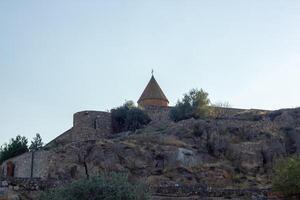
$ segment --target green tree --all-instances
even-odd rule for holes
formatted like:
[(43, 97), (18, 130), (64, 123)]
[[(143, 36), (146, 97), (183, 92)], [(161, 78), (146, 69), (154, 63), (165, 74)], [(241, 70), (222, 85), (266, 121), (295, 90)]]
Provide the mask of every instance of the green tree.
[(138, 183), (133, 183), (129, 182), (127, 175), (123, 174), (111, 173), (111, 174), (95, 177), (88, 179), (84, 179), (77, 181), (65, 186), (51, 190), (47, 192), (42, 193), (39, 199), (42, 200), (82, 200), (86, 199), (93, 200), (148, 200), (149, 196), (147, 188), (143, 185)]
[(8, 144), (5, 143), (2, 147), (1, 145), (0, 154), (0, 163), (1, 163), (6, 160), (13, 157), (17, 156), (26, 152), (28, 152), (28, 147), (27, 145), (28, 141), (26, 137), (23, 137), (19, 135), (14, 139), (13, 137)]
[(141, 109), (135, 106), (133, 102), (131, 101), (126, 101), (124, 105), (117, 108), (111, 110), (112, 120), (112, 127), (114, 132), (128, 131), (129, 130), (133, 131), (142, 127), (148, 124), (151, 120), (147, 114)]
[(200, 90), (196, 89), (191, 89), (188, 93), (184, 94), (184, 97), (179, 101), (177, 103), (170, 111), (170, 118), (177, 122), (178, 121), (191, 118), (203, 118), (207, 116), (209, 112), (209, 107), (210, 101), (208, 97), (208, 93), (201, 89)]
[(43, 145), (42, 139), (39, 133), (38, 132), (31, 142), (31, 144), (29, 148), (30, 151), (35, 151), (40, 149), (44, 146)]
[(272, 187), (274, 191), (280, 192), (287, 196), (298, 195), (300, 195), (300, 156), (294, 156), (288, 158), (282, 159), (277, 162), (274, 168), (274, 173), (272, 181)]
[(129, 130), (134, 131), (134, 130), (142, 128), (143, 126), (148, 124), (151, 120), (147, 114), (142, 110), (136, 107), (132, 107), (134, 108), (129, 109), (126, 116), (125, 125), (125, 130)]

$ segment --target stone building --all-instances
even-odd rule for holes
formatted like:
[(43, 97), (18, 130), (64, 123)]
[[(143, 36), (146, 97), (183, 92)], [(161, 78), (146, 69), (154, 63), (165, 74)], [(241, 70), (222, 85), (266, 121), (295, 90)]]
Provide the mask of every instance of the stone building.
[(139, 107), (145, 110), (153, 122), (154, 121), (169, 121), (169, 110), (172, 108), (168, 106), (169, 102), (166, 96), (152, 74), (151, 78), (137, 102)]
[(163, 92), (159, 85), (155, 79), (153, 75), (152, 76), (149, 82), (143, 92), (138, 101), (138, 105), (141, 107), (153, 106), (168, 107), (169, 102), (167, 98)]

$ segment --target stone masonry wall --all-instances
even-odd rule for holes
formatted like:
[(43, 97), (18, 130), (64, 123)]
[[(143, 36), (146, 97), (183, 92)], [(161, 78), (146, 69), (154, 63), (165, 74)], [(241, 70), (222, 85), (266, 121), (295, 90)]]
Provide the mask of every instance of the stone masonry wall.
[(7, 174), (7, 163), (11, 160), (15, 167), (14, 170), (14, 176), (17, 177), (23, 178), (30, 177), (31, 173), (31, 159), (32, 153), (30, 152), (28, 152), (10, 159), (4, 162), (1, 166), (1, 169), (2, 167), (4, 173), (3, 174), (5, 177)]
[(78, 112), (74, 114), (73, 122), (72, 135), (72, 141), (77, 141), (94, 140), (105, 135), (111, 134), (112, 133), (111, 122), (111, 115), (109, 112), (93, 111), (81, 111), (83, 112)]
[[(6, 176), (7, 174), (7, 162), (11, 161), (14, 165), (15, 166), (14, 173), (14, 177), (19, 178), (30, 178), (31, 176), (31, 168), (33, 171), (33, 178), (47, 178), (48, 172), (49, 159), (50, 152), (42, 150), (38, 151), (37, 151), (32, 154), (32, 152), (28, 152), (10, 159), (6, 160), (1, 166), (1, 171), (4, 173), (1, 175)], [(32, 157), (33, 159), (33, 164), (32, 161)]]
[(145, 99), (141, 101), (137, 104), (142, 107), (152, 106), (167, 107), (168, 107), (168, 102), (167, 100), (155, 99)]
[(111, 131), (111, 115), (109, 112), (95, 111), (82, 111), (74, 114), (73, 121), (73, 127), (74, 129), (79, 128), (89, 128), (100, 129), (105, 132), (110, 133)]
[(46, 149), (55, 147), (60, 144), (61, 145), (66, 144), (72, 142), (72, 138), (73, 128), (72, 128), (68, 130), (63, 133), (54, 139), (44, 146)]
[[(111, 120), (111, 113), (107, 112), (99, 111), (82, 111), (74, 114), (73, 119), (73, 127), (56, 138), (45, 146), (50, 148), (54, 147), (58, 145), (62, 145), (73, 142), (92, 140), (96, 140), (102, 138), (111, 134), (112, 133)], [(153, 121), (169, 121), (169, 111), (171, 107), (147, 106), (145, 110)]]
[(82, 112), (78, 112), (73, 115), (73, 127), (56, 138), (50, 142), (44, 147), (49, 148), (54, 148), (58, 145), (63, 145), (72, 142), (85, 141), (90, 140), (94, 140), (105, 137), (106, 136), (112, 133), (111, 122), (111, 115), (109, 112), (97, 111), (80, 111)]
[(145, 110), (147, 114), (148, 114), (152, 121), (170, 121), (169, 114), (169, 112), (172, 107), (156, 106), (147, 106), (143, 108), (145, 109)]
[(48, 176), (48, 171), (50, 159), (51, 153), (50, 151), (46, 151), (40, 150), (42, 151), (37, 151), (34, 153), (33, 166), (33, 178), (47, 178)]

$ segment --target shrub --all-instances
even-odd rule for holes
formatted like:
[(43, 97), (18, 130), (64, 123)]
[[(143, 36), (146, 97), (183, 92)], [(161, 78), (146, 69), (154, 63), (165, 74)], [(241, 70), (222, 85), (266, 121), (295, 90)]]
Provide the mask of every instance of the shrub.
[(274, 191), (281, 192), (285, 195), (287, 196), (291, 196), (297, 194), (299, 195), (300, 191), (300, 156), (295, 156), (279, 160), (276, 164), (274, 170), (274, 174), (272, 182), (272, 187)]
[(148, 124), (151, 120), (148, 115), (144, 111), (137, 107), (136, 107), (132, 101), (127, 101), (124, 105), (117, 108), (111, 110), (112, 120), (112, 124), (113, 132), (114, 132), (129, 131), (127, 130), (133, 131), (142, 127)]
[(6, 160), (13, 157), (20, 155), (28, 151), (28, 147), (27, 145), (28, 141), (26, 137), (21, 137), (19, 134), (15, 139), (13, 137), (10, 141), (9, 144), (5, 144), (1, 147), (0, 152), (0, 163), (1, 163)]
[(130, 183), (128, 180), (128, 176), (124, 174), (111, 173), (111, 174), (92, 178), (90, 179), (84, 179), (77, 181), (65, 186), (51, 190), (47, 192), (42, 193), (39, 198), (41, 200), (86, 200), (84, 199), (93, 200), (148, 200), (149, 196), (148, 192), (145, 186), (137, 183)]
[(193, 89), (188, 92), (190, 93), (185, 94), (181, 101), (178, 101), (176, 105), (170, 111), (170, 118), (176, 122), (182, 120), (192, 118), (203, 118), (207, 116), (209, 112), (209, 105), (210, 101), (208, 97), (208, 93), (201, 89), (200, 90), (196, 89)]

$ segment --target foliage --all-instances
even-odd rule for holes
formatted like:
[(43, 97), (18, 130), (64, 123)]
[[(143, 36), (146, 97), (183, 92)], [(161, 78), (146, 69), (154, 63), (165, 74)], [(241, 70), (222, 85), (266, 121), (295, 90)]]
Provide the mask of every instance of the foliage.
[(148, 124), (151, 120), (147, 114), (142, 110), (140, 108), (136, 107), (132, 101), (127, 101), (124, 105), (117, 108), (111, 110), (112, 120), (112, 127), (114, 132), (128, 131), (129, 130), (133, 131), (142, 127)]
[(274, 174), (272, 182), (272, 187), (274, 191), (281, 192), (285, 195), (288, 196), (293, 195), (298, 193), (299, 196), (300, 190), (300, 156), (294, 156), (288, 158), (282, 159), (277, 162), (274, 169)]
[(28, 151), (28, 147), (27, 145), (28, 141), (26, 137), (23, 137), (19, 135), (14, 139), (13, 137), (10, 141), (9, 144), (3, 144), (5, 145), (1, 146), (0, 153), (0, 163), (1, 163), (6, 160), (13, 157), (17, 156), (24, 153)]
[(181, 101), (178, 101), (174, 108), (173, 107), (170, 111), (170, 118), (176, 122), (182, 120), (192, 118), (203, 118), (207, 116), (209, 112), (209, 105), (210, 101), (208, 97), (208, 93), (201, 89), (200, 90), (196, 89), (193, 89), (189, 91), (189, 93), (184, 94), (184, 96)]
[(44, 146), (43, 145), (42, 139), (39, 133), (38, 132), (31, 142), (31, 144), (29, 148), (30, 151), (35, 151), (40, 149)]
[(225, 116), (231, 112), (227, 109), (232, 107), (230, 105), (228, 102), (217, 102), (219, 103), (215, 103), (211, 105), (210, 113), (209, 115), (213, 118), (217, 118), (217, 119)]
[(104, 175), (100, 176), (89, 179), (83, 179), (62, 187), (42, 193), (39, 199), (42, 200), (82, 200), (86, 199), (93, 200), (149, 200), (149, 195), (145, 186), (137, 183), (130, 183), (128, 180), (128, 175), (122, 174), (110, 173), (112, 174)]

